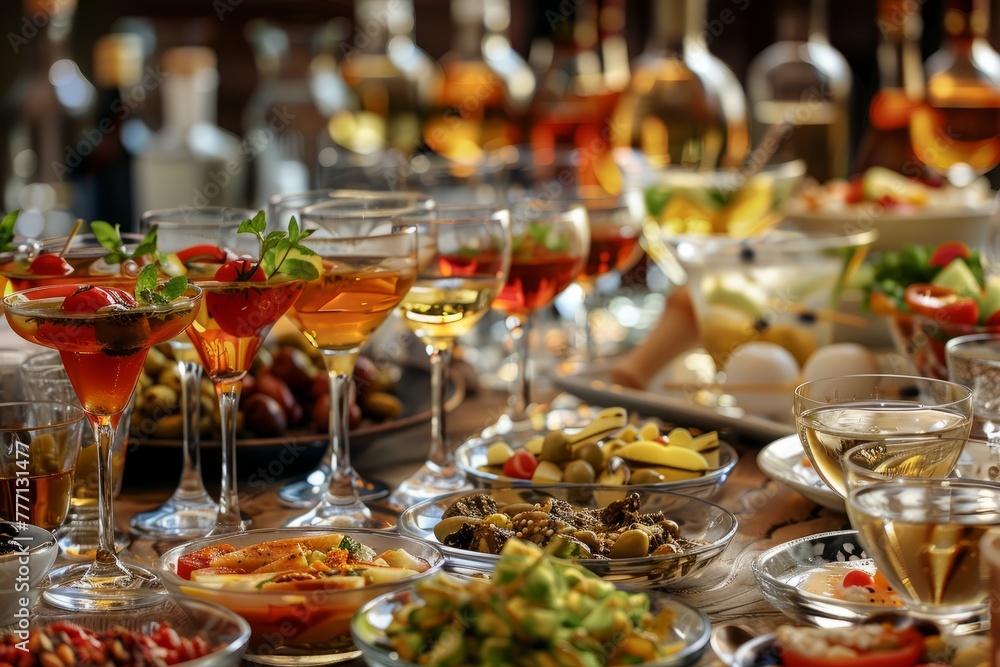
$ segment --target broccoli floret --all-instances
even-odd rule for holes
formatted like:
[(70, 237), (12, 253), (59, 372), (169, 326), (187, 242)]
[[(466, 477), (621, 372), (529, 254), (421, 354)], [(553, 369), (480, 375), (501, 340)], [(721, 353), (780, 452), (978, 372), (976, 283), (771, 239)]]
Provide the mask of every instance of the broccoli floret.
[(354, 559), (359, 562), (372, 562), (376, 555), (373, 549), (354, 540), (348, 536), (344, 536), (339, 546), (340, 549), (347, 550)]

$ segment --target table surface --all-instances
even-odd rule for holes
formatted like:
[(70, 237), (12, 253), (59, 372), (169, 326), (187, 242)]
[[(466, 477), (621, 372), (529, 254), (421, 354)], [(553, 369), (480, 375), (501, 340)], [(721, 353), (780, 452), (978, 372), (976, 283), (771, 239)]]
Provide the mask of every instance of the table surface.
[[(739, 520), (738, 533), (722, 557), (710, 566), (692, 587), (670, 592), (710, 615), (713, 625), (736, 622), (760, 632), (768, 632), (788, 619), (763, 599), (755, 585), (751, 571), (751, 562), (762, 551), (792, 539), (807, 535), (849, 527), (846, 516), (818, 506), (789, 488), (768, 479), (757, 466), (755, 457), (760, 447), (736, 441), (741, 460), (722, 490), (713, 500), (736, 514)], [(371, 474), (391, 484), (402, 480), (419, 466), (426, 454), (428, 423), (390, 433), (354, 451), (354, 464), (361, 474)], [(483, 428), (500, 414), (505, 396), (493, 391), (481, 391), (469, 397), (450, 415), (447, 424), (450, 437), (458, 441)], [(171, 481), (164, 480), (161, 486), (126, 484), (126, 489), (116, 502), (116, 523), (124, 529), (133, 513), (155, 508), (172, 492)], [(244, 492), (242, 509), (253, 517), (255, 527), (273, 527), (297, 513), (279, 505), (276, 494), (280, 480), (257, 492)], [(134, 541), (124, 557), (148, 565), (161, 553), (175, 544), (140, 539)], [(721, 665), (709, 649), (699, 665)], [(180, 450), (163, 448), (162, 457), (180, 457)], [(352, 667), (363, 665), (359, 659), (345, 664)], [(130, 480), (130, 472), (126, 463), (126, 480)], [(210, 477), (215, 471), (205, 470)]]

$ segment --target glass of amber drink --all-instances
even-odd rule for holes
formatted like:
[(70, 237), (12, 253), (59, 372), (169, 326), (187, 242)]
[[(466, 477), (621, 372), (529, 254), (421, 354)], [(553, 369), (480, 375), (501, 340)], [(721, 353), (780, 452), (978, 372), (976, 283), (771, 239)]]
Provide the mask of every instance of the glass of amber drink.
[(99, 545), (94, 561), (62, 568), (49, 574), (52, 585), (45, 593), (51, 603), (71, 609), (93, 611), (128, 608), (151, 603), (157, 596), (148, 594), (161, 589), (158, 579), (147, 569), (121, 561), (115, 552), (112, 498), (111, 453), (115, 430), (131, 398), (150, 347), (169, 340), (191, 324), (202, 296), (200, 288), (188, 285), (179, 297), (168, 302), (139, 304), (131, 295), (118, 288), (66, 284), (31, 288), (3, 297), (3, 305), (8, 322), (18, 335), (33, 343), (60, 351), (66, 370), (94, 432), (98, 454), (99, 486)]

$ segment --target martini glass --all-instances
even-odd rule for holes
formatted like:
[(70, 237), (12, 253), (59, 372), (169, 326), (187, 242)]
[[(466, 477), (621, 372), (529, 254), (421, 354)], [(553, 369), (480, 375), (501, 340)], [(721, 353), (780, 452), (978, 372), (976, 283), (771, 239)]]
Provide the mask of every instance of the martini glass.
[[(434, 200), (423, 194), (412, 192), (349, 190), (328, 190), (276, 196), (269, 201), (268, 220), (284, 228), (292, 216), (299, 220), (319, 218), (313, 222), (321, 229), (314, 236), (331, 234), (323, 228), (323, 210), (334, 220), (352, 215), (357, 236), (365, 236), (379, 224), (388, 229), (392, 216), (428, 210), (434, 206)], [(331, 440), (318, 467), (301, 479), (287, 484), (278, 491), (279, 499), (287, 506), (304, 509), (314, 507), (329, 487), (334, 447)], [(364, 502), (389, 496), (389, 488), (380, 482), (362, 477), (352, 470), (358, 493)]]
[(221, 422), (222, 472), (219, 502), (214, 526), (207, 535), (217, 535), (244, 532), (251, 522), (240, 511), (236, 469), (236, 417), (243, 381), (266, 336), (277, 321), (302, 294), (304, 281), (278, 275), (266, 281), (240, 281), (194, 280), (205, 293), (205, 298), (187, 333), (201, 360), (202, 366), (215, 387), (219, 402)]
[(512, 249), (510, 270), (505, 284), (494, 304), (494, 308), (506, 314), (505, 322), (512, 342), (515, 375), (508, 401), (508, 410), (499, 420), (484, 431), (485, 435), (527, 431), (533, 429), (528, 414), (530, 402), (530, 384), (528, 360), (528, 339), (530, 318), (532, 313), (551, 304), (557, 296), (576, 280), (582, 271), (589, 252), (590, 232), (586, 208), (576, 200), (556, 199), (540, 194), (511, 204)]
[(45, 592), (52, 603), (65, 608), (91, 611), (133, 607), (151, 603), (150, 593), (162, 590), (158, 580), (148, 569), (121, 562), (115, 552), (111, 470), (113, 441), (116, 427), (132, 395), (150, 347), (174, 337), (191, 324), (203, 293), (197, 286), (189, 285), (181, 297), (167, 304), (136, 306), (126, 311), (107, 309), (94, 313), (65, 313), (61, 308), (64, 299), (76, 292), (80, 285), (70, 284), (38, 287), (14, 293), (2, 299), (6, 317), (13, 330), (28, 341), (60, 351), (68, 375), (93, 428), (98, 449), (99, 515), (99, 545), (94, 562), (68, 566), (50, 573), (52, 587)]
[[(302, 210), (301, 226), (317, 231), (302, 243), (323, 258), (324, 267), (320, 278), (307, 284), (302, 296), (288, 312), (289, 319), (323, 355), (330, 382), (330, 405), (329, 482), (317, 505), (310, 511), (287, 522), (291, 526), (329, 525), (383, 527), (372, 519), (370, 511), (359, 497), (356, 475), (350, 463), (348, 428), (349, 395), (355, 363), (362, 347), (376, 329), (396, 308), (415, 281), (417, 269), (417, 231), (415, 227), (393, 225), (393, 218), (412, 209), (399, 206), (400, 199), (382, 200), (365, 196), (344, 196)], [(372, 208), (373, 203), (380, 201), (391, 208)]]
[(433, 255), (428, 263), (422, 262), (415, 282), (400, 304), (399, 311), (405, 323), (424, 343), (430, 359), (432, 408), (430, 449), (428, 459), (418, 471), (402, 482), (390, 496), (389, 505), (401, 510), (427, 498), (466, 487), (465, 477), (455, 464), (453, 451), (447, 442), (444, 405), (447, 380), (456, 338), (467, 333), (488, 311), (504, 284), (509, 270), (511, 239), (508, 210), (470, 206), (443, 206), (424, 213), (402, 216), (397, 222), (415, 225), (421, 238), (431, 240)]
[[(202, 537), (215, 527), (219, 508), (203, 486), (199, 443), (201, 363), (188, 335), (183, 334), (169, 341), (181, 383), (180, 402), (182, 409), (182, 471), (178, 485), (168, 500), (158, 508), (134, 515), (129, 523), (134, 532), (158, 539)], [(227, 256), (255, 250), (255, 240), (248, 235), (241, 235), (254, 244), (239, 247), (243, 240), (237, 230), (241, 222), (254, 216), (255, 212), (248, 209), (209, 207), (156, 210), (144, 212), (141, 217), (141, 230), (147, 231), (156, 224), (159, 251), (166, 253), (176, 253), (193, 279), (200, 275), (212, 275)]]

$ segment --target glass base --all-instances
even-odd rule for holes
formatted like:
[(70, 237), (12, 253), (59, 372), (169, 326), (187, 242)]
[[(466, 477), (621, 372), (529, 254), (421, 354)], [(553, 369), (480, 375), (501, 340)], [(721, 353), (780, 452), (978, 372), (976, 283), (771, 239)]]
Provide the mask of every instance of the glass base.
[(146, 569), (136, 565), (120, 563), (120, 573), (112, 576), (92, 576), (92, 563), (79, 563), (54, 570), (49, 573), (47, 587), (43, 592), (44, 599), (55, 607), (75, 611), (95, 612), (134, 609), (161, 603), (166, 592), (156, 575)]
[[(96, 518), (81, 518), (70, 516), (55, 533), (62, 557), (73, 560), (85, 560), (89, 563), (95, 559), (98, 546), (98, 523)], [(116, 552), (120, 553), (124, 549), (129, 546), (131, 539), (127, 533), (116, 528), (114, 537)]]
[(135, 515), (129, 523), (132, 531), (142, 536), (157, 539), (168, 539), (177, 538), (190, 539), (204, 536), (215, 527), (218, 510), (218, 505), (207, 496), (197, 501), (182, 501), (173, 497), (161, 506), (153, 510)]
[(388, 502), (390, 507), (401, 512), (413, 505), (433, 497), (444, 494), (474, 488), (467, 481), (463, 473), (454, 466), (448, 466), (442, 469), (429, 463), (425, 463), (418, 471), (402, 482), (390, 496)]
[(329, 495), (325, 495), (318, 505), (308, 512), (285, 522), (282, 526), (289, 527), (328, 526), (352, 528), (392, 529), (393, 525), (379, 518), (373, 517), (371, 510), (359, 500), (342, 504), (334, 503)]
[[(329, 468), (319, 467), (303, 479), (284, 485), (278, 492), (279, 501), (287, 507), (298, 508), (309, 508), (314, 506), (320, 499), (328, 487), (329, 477)], [(383, 498), (389, 495), (389, 487), (380, 481), (369, 479), (363, 479), (359, 477), (354, 483), (361, 502), (369, 502)]]
[(253, 522), (251, 517), (247, 513), (240, 511), (240, 523), (231, 525), (223, 525), (217, 524), (218, 515), (213, 515), (212, 528), (203, 536), (214, 536), (236, 534), (245, 532), (251, 528)]

